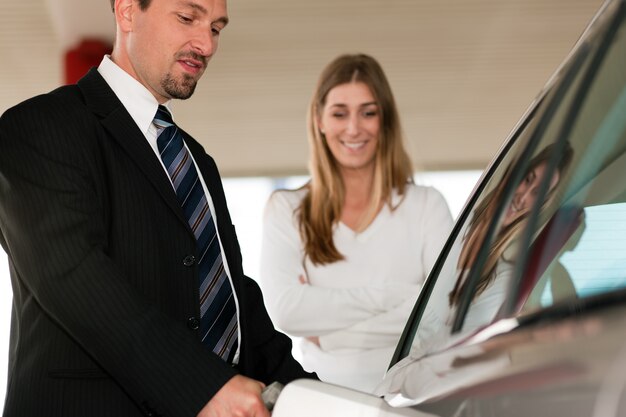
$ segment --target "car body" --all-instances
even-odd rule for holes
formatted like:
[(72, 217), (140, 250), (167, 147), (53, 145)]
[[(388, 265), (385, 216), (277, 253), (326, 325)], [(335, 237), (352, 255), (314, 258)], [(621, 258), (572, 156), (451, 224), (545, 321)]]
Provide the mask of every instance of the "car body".
[(316, 381), (296, 381), (284, 387), (273, 411), (273, 417), (348, 416), (626, 416), (626, 197), (626, 0), (609, 0), (605, 2), (571, 52), (515, 128), (478, 183), (460, 215), (441, 254), (422, 289), (387, 372), (374, 396)]

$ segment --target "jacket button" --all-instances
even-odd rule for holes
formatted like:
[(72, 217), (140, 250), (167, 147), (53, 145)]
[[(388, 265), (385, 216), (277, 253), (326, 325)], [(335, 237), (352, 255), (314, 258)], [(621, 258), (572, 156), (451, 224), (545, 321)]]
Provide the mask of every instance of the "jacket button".
[(194, 317), (190, 317), (188, 320), (187, 325), (191, 330), (197, 330), (199, 327), (199, 321), (198, 319)]
[(194, 265), (196, 260), (195, 256), (191, 255), (187, 255), (183, 260), (183, 265), (187, 267), (193, 266)]

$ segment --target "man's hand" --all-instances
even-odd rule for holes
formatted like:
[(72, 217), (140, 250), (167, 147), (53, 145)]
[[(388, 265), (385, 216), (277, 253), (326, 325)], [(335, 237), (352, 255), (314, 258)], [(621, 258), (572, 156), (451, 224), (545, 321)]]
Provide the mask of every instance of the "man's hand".
[(265, 385), (260, 382), (240, 375), (236, 375), (225, 384), (215, 395), (200, 412), (197, 417), (270, 417), (270, 413), (265, 406), (261, 397), (261, 393)]

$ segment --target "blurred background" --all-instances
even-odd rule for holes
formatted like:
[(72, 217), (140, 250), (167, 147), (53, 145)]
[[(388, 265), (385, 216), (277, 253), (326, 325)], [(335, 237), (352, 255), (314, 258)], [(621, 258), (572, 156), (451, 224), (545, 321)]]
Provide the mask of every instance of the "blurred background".
[[(175, 120), (196, 138), (216, 160), (224, 178), (227, 199), (243, 250), (245, 273), (257, 277), (262, 212), (267, 197), (276, 187), (297, 187), (307, 180), (306, 108), (318, 76), (324, 66), (338, 54), (362, 52), (374, 56), (384, 68), (396, 95), (409, 151), (416, 166), (416, 181), (440, 188), (456, 216), (483, 169), (573, 45), (603, 1), (592, 0), (228, 0), (230, 23), (220, 39), (220, 48), (192, 99), (174, 104)], [(114, 38), (114, 23), (108, 0), (0, 0), (0, 114), (20, 101), (77, 79), (90, 65), (97, 65)], [(0, 249), (0, 405), (5, 395), (11, 296), (6, 256)]]

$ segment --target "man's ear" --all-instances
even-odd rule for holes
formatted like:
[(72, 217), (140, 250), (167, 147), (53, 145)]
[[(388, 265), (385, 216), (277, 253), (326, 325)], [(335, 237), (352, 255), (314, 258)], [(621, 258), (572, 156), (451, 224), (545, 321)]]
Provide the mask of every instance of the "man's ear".
[(119, 30), (123, 32), (128, 32), (132, 31), (133, 14), (137, 5), (135, 4), (135, 0), (115, 0), (115, 5), (114, 12), (117, 25)]

